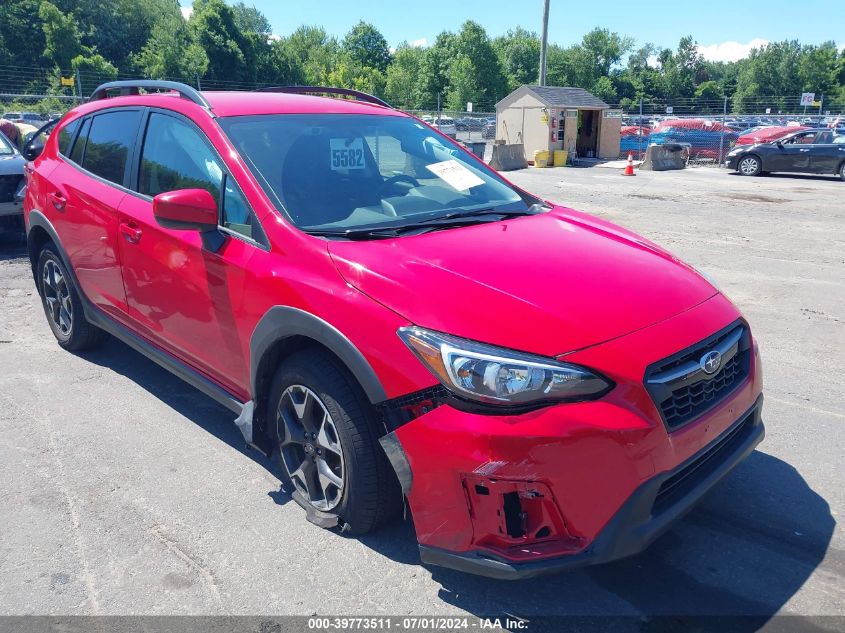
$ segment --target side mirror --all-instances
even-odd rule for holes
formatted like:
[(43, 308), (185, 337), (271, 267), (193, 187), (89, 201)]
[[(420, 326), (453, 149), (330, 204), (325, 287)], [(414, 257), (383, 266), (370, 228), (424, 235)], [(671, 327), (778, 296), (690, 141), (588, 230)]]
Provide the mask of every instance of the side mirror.
[(159, 194), (153, 198), (153, 213), (159, 225), (166, 228), (176, 230), (191, 230), (198, 231), (202, 234), (204, 247), (212, 251), (218, 251), (224, 240), (222, 234), (218, 232), (218, 205), (211, 193), (204, 189), (182, 189)]
[(55, 125), (60, 121), (59, 117), (48, 122), (27, 137), (21, 150), (21, 154), (26, 160), (31, 161), (35, 160), (43, 152), (47, 138)]
[(783, 143), (781, 140), (777, 140), (775, 143), (777, 147), (783, 149)]
[(44, 146), (43, 142), (39, 143), (33, 142), (37, 139), (32, 139), (24, 145), (21, 151), (22, 156), (28, 161), (34, 161), (43, 152)]

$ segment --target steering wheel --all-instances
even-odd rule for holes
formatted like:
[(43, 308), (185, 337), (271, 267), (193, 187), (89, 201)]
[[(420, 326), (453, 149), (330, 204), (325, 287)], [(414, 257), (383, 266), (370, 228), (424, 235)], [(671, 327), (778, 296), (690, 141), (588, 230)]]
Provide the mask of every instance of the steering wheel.
[(384, 180), (381, 186), (382, 188), (386, 188), (390, 186), (399, 182), (406, 182), (410, 184), (415, 187), (419, 187), (420, 185), (419, 181), (413, 177), (409, 175), (405, 174), (398, 174)]

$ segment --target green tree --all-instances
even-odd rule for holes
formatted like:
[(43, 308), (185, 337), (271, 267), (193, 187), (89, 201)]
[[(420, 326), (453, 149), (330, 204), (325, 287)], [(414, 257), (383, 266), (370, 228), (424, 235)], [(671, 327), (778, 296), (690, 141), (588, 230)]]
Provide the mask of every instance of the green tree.
[(461, 55), (451, 62), (448, 75), (449, 81), (446, 104), (447, 109), (455, 111), (464, 111), (468, 102), (477, 103), (484, 90), (479, 84), (475, 65), (467, 55)]
[(339, 45), (336, 39), (327, 35), (326, 31), (321, 27), (303, 25), (299, 27), (288, 37), (283, 39), (281, 43), (287, 57), (292, 60), (298, 60), (303, 78), (303, 83), (310, 85), (320, 85), (328, 82), (328, 76), (339, 56)]
[(711, 80), (709, 80), (698, 85), (695, 90), (695, 98), (710, 101), (717, 101), (723, 99), (724, 95), (724, 91), (718, 82)]
[(492, 44), (507, 79), (507, 91), (512, 91), (521, 85), (537, 83), (539, 74), (540, 39), (536, 33), (527, 31), (520, 26), (513, 30), (509, 30), (505, 35), (493, 39)]
[(208, 79), (222, 81), (238, 81), (251, 83), (256, 80), (255, 58), (253, 44), (238, 27), (234, 11), (221, 0), (194, 0), (193, 11), (189, 21), (192, 37), (203, 49), (208, 59), (208, 65), (206, 75)]
[(282, 40), (272, 41), (269, 65), (270, 76), (265, 78), (265, 80), (278, 85), (301, 85), (306, 83), (304, 71), (303, 67), (299, 60), (292, 56)]
[(376, 95), (384, 94), (385, 76), (378, 69), (367, 66), (359, 66), (357, 62), (353, 61), (347, 56), (343, 56), (335, 65), (328, 75), (328, 85), (333, 86), (353, 89)]
[(386, 72), (391, 60), (391, 56), (387, 42), (381, 33), (371, 24), (360, 21), (345, 36), (341, 46), (344, 53), (360, 67), (366, 67), (373, 68), (382, 73)]
[[(585, 35), (580, 44), (566, 48), (551, 45), (548, 57), (547, 80), (549, 84), (580, 87), (590, 91), (604, 99), (613, 102), (617, 100), (617, 89), (612, 78), (617, 76), (622, 72), (619, 66), (623, 57), (633, 49), (634, 42), (631, 38), (606, 29), (596, 28)], [(633, 81), (629, 76), (628, 81)]]
[(420, 64), (419, 81), (416, 89), (418, 95), (417, 100), (422, 108), (433, 109), (438, 102), (438, 97), (443, 101), (448, 85), (448, 79), (447, 75), (450, 61), (454, 56), (456, 45), (456, 36), (452, 33), (444, 31), (437, 36), (434, 44), (426, 50)]
[(831, 40), (818, 46), (806, 45), (802, 46), (800, 60), (798, 66), (798, 77), (802, 91), (814, 92), (819, 95), (835, 93), (840, 86), (839, 81), (839, 54), (836, 44)]
[(744, 64), (737, 78), (737, 89), (733, 97), (734, 107), (737, 111), (756, 110), (767, 106), (783, 109), (787, 105), (787, 101), (774, 97), (792, 96), (799, 97), (802, 86), (798, 71), (801, 57), (801, 46), (797, 40), (770, 43), (758, 49), (753, 49)]
[(82, 94), (87, 95), (91, 93), (94, 89), (102, 83), (115, 80), (118, 74), (117, 68), (110, 63), (102, 56), (97, 54), (87, 56), (79, 55), (71, 60), (71, 67), (74, 72), (79, 72)]
[[(3, 50), (2, 57), (3, 63), (17, 66), (22, 70), (28, 70), (40, 65), (46, 46), (45, 35), (39, 10), (40, 0), (4, 0), (0, 5), (0, 46)], [(23, 81), (11, 80), (4, 90), (18, 91)]]
[(447, 66), (447, 71), (451, 76), (454, 61), (462, 57), (468, 59), (472, 67), (477, 87), (471, 101), (481, 104), (483, 108), (492, 109), (493, 105), (507, 94), (507, 81), (490, 39), (484, 29), (476, 22), (469, 20), (464, 23), (454, 41), (454, 48), (453, 55)]
[(232, 5), (232, 9), (237, 27), (243, 32), (251, 32), (266, 36), (272, 35), (272, 28), (268, 18), (259, 10), (254, 6), (247, 6), (244, 2), (240, 1)]
[(187, 22), (179, 15), (165, 15), (156, 23), (151, 31), (147, 42), (135, 59), (135, 63), (146, 76), (158, 79), (168, 78), (185, 80), (192, 83), (206, 72), (208, 65), (208, 58), (202, 46), (192, 38)]
[(63, 13), (49, 1), (45, 0), (41, 4), (39, 10), (39, 16), (42, 22), (42, 27), (45, 37), (45, 45), (44, 56), (56, 67), (63, 70), (70, 69), (72, 60), (79, 55), (89, 54), (90, 50), (82, 46), (80, 39), (80, 34), (72, 15)]
[(393, 60), (388, 68), (386, 76), (385, 97), (391, 104), (408, 109), (415, 109), (421, 107), (419, 100), (419, 92), (416, 88), (423, 60), (426, 54), (425, 49), (410, 46), (403, 42), (397, 49), (393, 56)]
[(583, 79), (587, 82), (594, 83), (601, 77), (609, 77), (613, 68), (617, 66), (625, 55), (633, 49), (634, 43), (633, 39), (608, 30), (609, 29), (596, 28), (585, 35), (582, 40), (580, 48), (582, 53), (579, 57), (580, 71), (583, 75)]
[(139, 69), (136, 63), (137, 55), (146, 44), (156, 23), (166, 16), (181, 16), (177, 0), (51, 0), (60, 10), (68, 15), (72, 14), (78, 28), (82, 45), (101, 55), (124, 73), (136, 73)]
[(615, 104), (618, 100), (618, 95), (615, 86), (610, 77), (602, 76), (595, 81), (590, 91), (597, 97), (610, 104)]
[(667, 97), (678, 98), (691, 98), (694, 94), (696, 85), (704, 79), (704, 60), (698, 50), (697, 44), (691, 36), (686, 36), (680, 40), (676, 51), (668, 55), (662, 55), (661, 64), (661, 70), (664, 76), (664, 85), (668, 92)]

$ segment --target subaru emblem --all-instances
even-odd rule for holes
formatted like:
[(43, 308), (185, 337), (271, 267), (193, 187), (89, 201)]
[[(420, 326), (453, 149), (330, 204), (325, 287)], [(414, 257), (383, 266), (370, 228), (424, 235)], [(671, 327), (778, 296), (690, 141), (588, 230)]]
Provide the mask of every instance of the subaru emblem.
[(700, 366), (706, 374), (713, 374), (718, 371), (721, 365), (721, 354), (719, 351), (713, 350), (704, 355), (700, 360)]

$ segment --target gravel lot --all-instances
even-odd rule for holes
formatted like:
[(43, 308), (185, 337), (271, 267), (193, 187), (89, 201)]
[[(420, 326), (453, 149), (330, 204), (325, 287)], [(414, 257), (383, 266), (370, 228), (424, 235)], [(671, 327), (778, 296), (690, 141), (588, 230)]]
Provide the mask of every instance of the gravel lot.
[[(836, 521), (845, 508), (843, 485), (845, 338), (845, 183), (826, 178), (794, 177), (741, 178), (713, 168), (624, 178), (611, 168), (526, 170), (508, 175), (514, 182), (545, 197), (605, 217), (641, 233), (715, 276), (749, 319), (762, 347), (766, 377), (764, 416), (769, 434), (760, 448), (672, 531), (639, 557), (555, 577), (510, 584), (420, 566), (412, 527), (406, 520), (363, 539), (346, 538), (307, 524), (301, 509), (282, 492), (273, 465), (244, 447), (228, 412), (122, 344), (112, 340), (102, 349), (79, 357), (60, 350), (49, 332), (20, 243), (7, 236), (0, 246), (0, 572), (0, 614), (345, 614), (606, 615), (845, 615), (845, 538)], [(839, 619), (818, 627), (834, 629)]]

